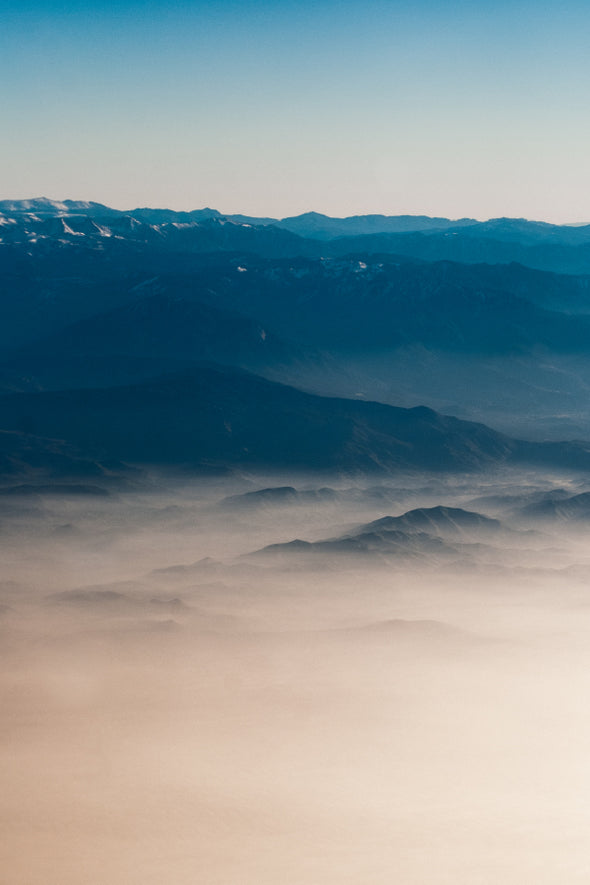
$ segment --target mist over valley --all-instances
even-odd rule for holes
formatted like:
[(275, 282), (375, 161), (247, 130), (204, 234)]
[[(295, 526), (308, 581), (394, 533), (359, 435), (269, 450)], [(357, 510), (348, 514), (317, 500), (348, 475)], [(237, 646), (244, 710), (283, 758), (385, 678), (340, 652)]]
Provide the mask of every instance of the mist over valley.
[(0, 202), (0, 519), (1, 765), (2, 866), (11, 885), (192, 885), (402, 882), (408, 885), (549, 885), (587, 882), (587, 779), (590, 581), (589, 229), (524, 221), (365, 216), (336, 219), (314, 213), (282, 219), (149, 209), (120, 212), (92, 202), (29, 200)]

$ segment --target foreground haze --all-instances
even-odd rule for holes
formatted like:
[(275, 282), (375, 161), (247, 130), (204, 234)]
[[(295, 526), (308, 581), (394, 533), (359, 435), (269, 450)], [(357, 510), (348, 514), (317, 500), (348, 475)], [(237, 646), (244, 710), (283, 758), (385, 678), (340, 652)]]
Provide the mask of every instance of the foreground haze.
[[(302, 882), (507, 883), (587, 882), (587, 749), (590, 730), (585, 704), (590, 668), (586, 508), (580, 519), (556, 516), (546, 504), (588, 495), (588, 480), (505, 475), (450, 479), (405, 477), (375, 487), (334, 483), (327, 489), (298, 477), (296, 488), (257, 495), (269, 478), (201, 482), (105, 497), (40, 493), (2, 498), (2, 710), (2, 868), (10, 885), (104, 885), (157, 885), (160, 881), (295, 885)], [(407, 519), (397, 534), (358, 528), (375, 519), (441, 504), (454, 510), (429, 511), (427, 521)], [(297, 545), (247, 556), (269, 544), (359, 536), (366, 542), (326, 545), (311, 553)], [(460, 517), (477, 510), (489, 520)]]
[(327, 217), (314, 213), (279, 219), (143, 208), (124, 213), (96, 203), (40, 199), (0, 202), (0, 476), (1, 818), (3, 879), (11, 885), (316, 885), (547, 885), (588, 883), (589, 688), (590, 366), (590, 229), (498, 217), (487, 222), (406, 216)]

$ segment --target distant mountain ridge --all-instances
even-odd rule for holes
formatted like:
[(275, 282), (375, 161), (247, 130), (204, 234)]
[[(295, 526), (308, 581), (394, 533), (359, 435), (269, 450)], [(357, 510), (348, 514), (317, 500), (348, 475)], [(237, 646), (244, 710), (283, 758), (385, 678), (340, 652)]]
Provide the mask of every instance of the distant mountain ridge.
[(223, 214), (212, 208), (183, 211), (143, 207), (130, 210), (116, 210), (94, 201), (34, 199), (0, 201), (0, 245), (39, 244), (45, 242), (104, 248), (108, 240), (132, 244), (137, 248), (182, 252), (245, 251), (267, 257), (339, 257), (353, 253), (376, 254), (397, 254), (425, 260), (450, 260), (468, 263), (503, 263), (518, 262), (534, 268), (565, 273), (590, 273), (590, 224), (559, 225), (522, 219), (500, 218), (482, 221), (466, 218), (453, 220), (444, 217), (367, 215), (335, 218), (314, 212), (278, 219), (237, 214)]
[[(363, 471), (408, 469), (463, 470), (519, 460), (588, 469), (587, 444), (564, 444), (559, 440), (590, 438), (590, 228), (552, 225), (518, 219), (460, 219), (373, 215), (334, 219), (314, 212), (281, 221), (242, 215), (225, 216), (210, 207), (186, 213), (146, 208), (127, 213), (93, 202), (43, 199), (0, 202), (0, 430), (68, 441), (85, 455), (149, 463)], [(588, 274), (556, 273), (554, 265), (587, 266)], [(557, 440), (540, 448), (518, 439)], [(551, 272), (526, 266), (528, 261), (552, 267)], [(473, 422), (468, 434), (465, 426), (448, 414)]]
[(461, 231), (473, 236), (496, 236), (502, 239), (510, 238), (518, 241), (544, 239), (574, 244), (590, 241), (590, 223), (555, 224), (520, 218), (499, 217), (481, 221), (471, 218), (452, 219), (440, 216), (371, 214), (335, 217), (314, 211), (280, 218), (252, 216), (242, 213), (224, 213), (209, 207), (191, 210), (174, 210), (166, 208), (138, 207), (133, 209), (119, 210), (97, 202), (66, 199), (61, 201), (40, 197), (20, 200), (0, 200), (0, 216), (35, 216), (40, 219), (85, 216), (89, 218), (115, 218), (130, 217), (142, 222), (157, 225), (169, 223), (197, 223), (209, 220), (222, 220), (257, 226), (277, 226), (305, 238), (329, 240), (350, 236), (363, 236), (377, 234), (419, 232)]
[(380, 214), (358, 215), (341, 218), (337, 218), (314, 212), (308, 212), (300, 215), (279, 219), (275, 222), (278, 226), (304, 237), (311, 237), (323, 240), (329, 240), (349, 236), (358, 236), (385, 233), (401, 233), (411, 231), (445, 230), (451, 228), (457, 228), (477, 224), (474, 219), (451, 220), (447, 218), (409, 215), (389, 216)]
[(331, 239), (343, 236), (466, 228), (471, 232), (504, 232), (518, 238), (519, 232), (529, 236), (537, 234), (549, 237), (558, 232), (576, 242), (590, 238), (590, 223), (557, 224), (520, 218), (500, 217), (479, 221), (473, 218), (451, 219), (443, 216), (370, 214), (336, 217), (313, 211), (308, 211), (295, 216), (286, 216), (281, 218), (253, 216), (242, 213), (224, 213), (211, 207), (189, 210), (174, 210), (166, 208), (142, 207), (120, 210), (98, 202), (66, 199), (61, 201), (41, 197), (21, 200), (0, 200), (0, 215), (36, 215), (40, 217), (55, 217), (84, 215), (89, 217), (128, 216), (151, 223), (203, 221), (209, 219), (222, 219), (261, 226), (277, 225), (305, 237)]
[[(127, 385), (206, 360), (241, 367), (317, 394), (376, 400), (398, 406), (428, 405), (440, 412), (492, 425), (520, 438), (590, 438), (587, 404), (590, 391), (590, 275), (557, 274), (514, 263), (475, 263), (475, 257), (540, 256), (545, 264), (558, 252), (569, 263), (587, 254), (590, 269), (590, 245), (526, 244), (474, 236), (469, 225), (458, 231), (371, 234), (329, 240), (309, 239), (272, 224), (256, 225), (215, 215), (215, 210), (199, 210), (200, 220), (152, 223), (119, 212), (107, 217), (101, 204), (28, 200), (21, 213), (0, 216), (0, 392)], [(544, 232), (547, 226), (500, 219), (494, 228)], [(467, 261), (426, 260), (440, 254), (457, 254)]]

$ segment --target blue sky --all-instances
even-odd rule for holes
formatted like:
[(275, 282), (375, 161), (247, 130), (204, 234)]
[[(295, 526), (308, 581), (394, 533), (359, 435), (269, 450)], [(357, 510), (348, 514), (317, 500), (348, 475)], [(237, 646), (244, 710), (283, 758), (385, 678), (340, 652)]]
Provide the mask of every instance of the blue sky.
[(590, 69), (590, 4), (577, 2), (397, 0), (257, 0), (197, 2), (175, 0), (46, 2), (0, 0), (0, 96), (3, 124), (0, 161), (0, 196), (92, 199), (125, 209), (143, 205), (195, 208), (210, 205), (223, 211), (282, 216), (313, 209), (335, 215), (375, 212), (484, 217), (511, 215), (558, 221), (590, 221), (590, 116), (586, 111)]

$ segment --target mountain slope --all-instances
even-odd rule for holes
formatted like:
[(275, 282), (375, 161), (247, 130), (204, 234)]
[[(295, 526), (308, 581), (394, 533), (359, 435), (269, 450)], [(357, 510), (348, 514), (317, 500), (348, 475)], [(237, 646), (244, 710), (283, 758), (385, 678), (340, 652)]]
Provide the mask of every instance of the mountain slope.
[(40, 390), (70, 386), (68, 378), (74, 379), (74, 387), (110, 386), (114, 383), (127, 383), (189, 366), (195, 362), (211, 361), (254, 370), (266, 367), (295, 366), (299, 361), (320, 359), (310, 351), (282, 340), (253, 319), (173, 294), (159, 281), (154, 286), (155, 292), (118, 308), (77, 322), (62, 331), (24, 347), (12, 358), (0, 364), (0, 372), (30, 377)]
[(273, 469), (329, 470), (361, 472), (408, 470), (463, 471), (524, 462), (590, 470), (590, 446), (572, 443), (528, 443), (514, 440), (483, 426), (438, 414), (427, 408), (402, 409), (376, 403), (317, 397), (246, 373), (204, 366), (186, 373), (167, 375), (135, 386), (101, 389), (8, 395), (0, 399), (0, 429), (25, 431), (31, 434), (66, 440), (88, 455), (140, 463), (234, 466)]
[(415, 509), (397, 517), (386, 516), (363, 526), (360, 531), (364, 532), (377, 531), (389, 531), (422, 532), (456, 538), (497, 535), (501, 530), (501, 523), (497, 520), (472, 511), (467, 511), (461, 508), (453, 508), (440, 506)]

